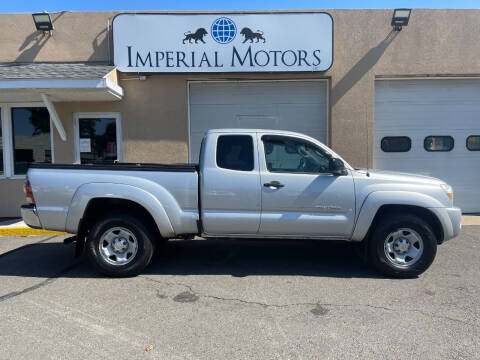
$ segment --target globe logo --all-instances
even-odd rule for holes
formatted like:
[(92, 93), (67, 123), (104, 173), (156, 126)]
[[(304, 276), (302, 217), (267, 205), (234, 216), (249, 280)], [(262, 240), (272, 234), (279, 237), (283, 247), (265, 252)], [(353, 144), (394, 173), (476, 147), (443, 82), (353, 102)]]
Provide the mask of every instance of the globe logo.
[(230, 19), (226, 17), (220, 17), (213, 22), (211, 28), (211, 35), (215, 41), (222, 44), (226, 44), (230, 42), (236, 37), (237, 29), (235, 23)]

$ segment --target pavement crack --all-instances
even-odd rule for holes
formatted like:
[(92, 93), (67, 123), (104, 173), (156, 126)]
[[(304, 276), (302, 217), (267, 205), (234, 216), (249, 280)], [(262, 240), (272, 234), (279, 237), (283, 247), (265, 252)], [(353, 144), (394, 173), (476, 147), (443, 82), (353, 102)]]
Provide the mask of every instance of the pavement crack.
[(418, 309), (397, 309), (384, 306), (379, 306), (368, 304), (343, 304), (314, 302), (302, 302), (282, 304), (271, 304), (263, 302), (253, 301), (232, 297), (224, 297), (213, 295), (199, 293), (199, 292), (193, 289), (193, 287), (187, 284), (179, 282), (172, 282), (157, 280), (141, 274), (141, 277), (149, 281), (168, 286), (178, 286), (186, 288), (190, 292), (197, 297), (206, 298), (222, 301), (236, 302), (250, 305), (261, 306), (265, 308), (285, 308), (299, 306), (318, 306), (334, 308), (356, 308), (361, 307), (397, 313), (405, 311), (419, 313), (430, 318), (436, 318), (446, 320), (471, 326), (477, 326), (469, 322), (448, 316), (429, 313)]
[(447, 320), (458, 323), (471, 326), (476, 326), (478, 325), (466, 321), (451, 317), (443, 315), (434, 314), (430, 313), (417, 309), (406, 309), (406, 311), (415, 312), (419, 313), (427, 317), (440, 319)]

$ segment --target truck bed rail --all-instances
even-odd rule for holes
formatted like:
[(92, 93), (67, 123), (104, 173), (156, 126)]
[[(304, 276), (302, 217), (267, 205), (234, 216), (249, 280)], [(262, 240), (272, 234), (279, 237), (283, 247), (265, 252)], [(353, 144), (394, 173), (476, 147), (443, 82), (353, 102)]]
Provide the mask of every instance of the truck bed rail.
[(165, 164), (143, 163), (133, 163), (89, 164), (62, 164), (40, 163), (37, 162), (29, 164), (29, 168), (44, 169), (57, 169), (80, 170), (101, 170), (124, 171), (151, 171), (174, 172), (194, 172), (198, 171), (198, 164)]

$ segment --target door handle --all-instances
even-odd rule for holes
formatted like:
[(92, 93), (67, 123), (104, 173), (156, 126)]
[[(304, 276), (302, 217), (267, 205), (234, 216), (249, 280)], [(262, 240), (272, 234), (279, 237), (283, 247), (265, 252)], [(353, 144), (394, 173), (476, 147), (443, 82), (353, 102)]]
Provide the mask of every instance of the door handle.
[(265, 187), (278, 189), (279, 188), (284, 187), (285, 186), (278, 181), (270, 181), (272, 182), (262, 184), (265, 186)]

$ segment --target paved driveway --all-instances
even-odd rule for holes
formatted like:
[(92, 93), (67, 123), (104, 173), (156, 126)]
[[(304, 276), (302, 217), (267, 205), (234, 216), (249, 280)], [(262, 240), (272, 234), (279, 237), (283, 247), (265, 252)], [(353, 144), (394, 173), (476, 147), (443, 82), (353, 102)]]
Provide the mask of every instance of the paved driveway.
[(76, 359), (242, 359), (285, 358), (294, 359), (359, 358), (397, 359), (402, 358), (443, 359), (471, 359), (480, 357), (480, 227), (464, 227), (461, 237), (440, 246), (435, 264), (418, 279), (396, 280), (380, 277), (361, 262), (349, 244), (306, 241), (274, 241), (198, 240), (169, 242), (143, 275), (126, 279), (100, 278), (83, 260), (73, 261), (73, 245), (63, 245), (61, 237), (0, 238), (0, 359), (40, 359), (53, 358)]

